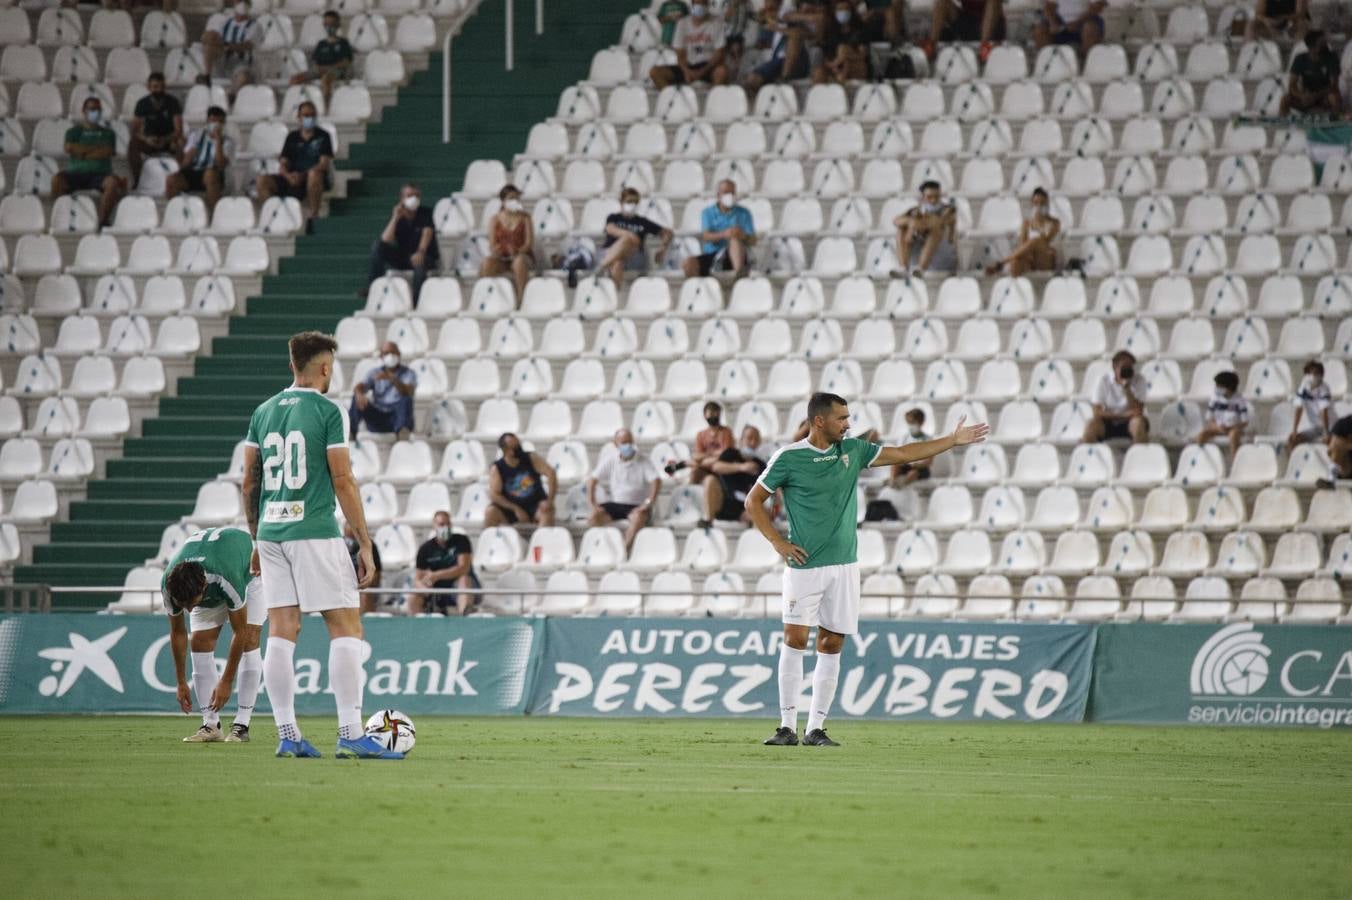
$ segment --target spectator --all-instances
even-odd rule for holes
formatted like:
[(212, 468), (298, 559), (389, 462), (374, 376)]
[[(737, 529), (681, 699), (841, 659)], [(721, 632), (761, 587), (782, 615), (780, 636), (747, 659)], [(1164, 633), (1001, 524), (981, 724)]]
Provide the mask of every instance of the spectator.
[[(929, 459), (915, 463), (905, 463), (893, 466), (889, 482), (891, 487), (902, 487), (911, 485), (917, 481), (930, 479), (932, 475)], [(925, 429), (926, 414), (922, 409), (912, 408), (906, 412), (904, 417), (908, 428), (907, 434), (900, 443), (904, 445), (931, 440)]]
[(1291, 65), (1288, 90), (1280, 102), (1280, 115), (1287, 116), (1293, 112), (1304, 113), (1323, 113), (1336, 116), (1342, 113), (1342, 100), (1339, 88), (1339, 61), (1337, 55), (1328, 47), (1326, 36), (1323, 31), (1311, 30), (1305, 36), (1306, 51), (1295, 57)]
[(320, 81), (322, 94), (327, 106), (331, 98), (335, 83), (340, 80), (347, 80), (351, 75), (354, 56), (353, 48), (345, 37), (340, 36), (340, 16), (335, 10), (326, 10), (322, 17), (325, 36), (316, 45), (311, 54), (311, 67), (305, 71), (293, 75), (290, 81), (291, 85), (305, 84), (316, 79)]
[(417, 385), (417, 373), (401, 363), (399, 346), (388, 339), (381, 347), (381, 365), (368, 373), (364, 380), (356, 385), (349, 413), (350, 437), (356, 441), (359, 425), (364, 421), (370, 433), (394, 433), (399, 441), (407, 439), (414, 425), (414, 396)]
[(446, 511), (439, 511), (434, 514), (433, 536), (418, 548), (413, 583), (414, 588), (441, 590), (459, 590), (453, 600), (445, 594), (409, 593), (406, 598), (409, 615), (417, 615), (427, 611), (435, 611), (448, 616), (453, 605), (458, 614), (462, 616), (481, 604), (482, 596), (468, 591), (481, 589), (481, 584), (473, 569), (473, 554), (471, 540), (464, 534), (452, 533), (450, 513)]
[(234, 156), (234, 140), (225, 133), (226, 111), (217, 105), (207, 109), (207, 124), (190, 132), (179, 163), (179, 169), (166, 180), (166, 196), (170, 198), (186, 192), (203, 192), (208, 213), (212, 212), (223, 193), (226, 171)]
[(855, 14), (850, 0), (835, 0), (833, 17), (824, 28), (825, 37), (823, 41), (823, 62), (813, 70), (812, 79), (814, 83), (837, 83), (843, 85), (850, 81), (867, 80), (869, 76), (869, 51), (867, 30), (863, 20)]
[(334, 150), (331, 138), (327, 131), (318, 127), (315, 104), (306, 100), (298, 106), (299, 128), (288, 133), (280, 157), (280, 170), (278, 174), (260, 174), (255, 181), (259, 200), (264, 201), (274, 195), (289, 196), (304, 200), (307, 215), (306, 230), (310, 234), (313, 229), (313, 220), (319, 216), (323, 193), (331, 187)]
[(166, 92), (164, 75), (160, 72), (152, 72), (147, 81), (148, 93), (136, 102), (134, 109), (128, 151), (132, 185), (138, 185), (145, 157), (178, 153), (184, 146), (182, 107), (177, 98)]
[(905, 19), (905, 0), (861, 0), (857, 8), (864, 24), (869, 41), (887, 42), (897, 46), (905, 39), (906, 32)]
[(730, 180), (726, 179), (718, 183), (718, 200), (704, 209), (701, 216), (702, 254), (683, 260), (683, 272), (688, 277), (706, 277), (716, 270), (732, 270), (738, 278), (746, 274), (749, 262), (748, 248), (754, 245), (756, 240), (753, 220), (749, 210), (737, 203), (736, 185)]
[(1288, 31), (1293, 39), (1298, 41), (1303, 39), (1310, 21), (1308, 0), (1256, 0), (1255, 11), (1245, 27), (1245, 41), (1251, 41), (1266, 37), (1275, 40)]
[(725, 35), (723, 19), (709, 15), (708, 2), (696, 2), (691, 5), (690, 14), (676, 22), (671, 45), (677, 54), (677, 64), (654, 66), (648, 75), (658, 89), (675, 84), (694, 84), (700, 82), (709, 82), (713, 84), (726, 84), (728, 80), (725, 59)]
[(517, 435), (509, 432), (501, 435), (497, 442), (502, 455), (491, 466), (489, 472), (489, 506), (485, 509), (484, 527), (533, 524), (548, 527), (554, 525), (553, 497), (557, 496), (557, 473), (540, 454), (524, 450)]
[[(648, 523), (660, 486), (658, 474), (648, 459), (639, 457), (631, 432), (626, 428), (620, 428), (614, 435), (615, 452), (605, 456), (588, 478), (587, 492), (592, 511), (588, 525), (599, 526), (621, 521), (628, 522), (624, 540), (627, 555), (636, 535)], [(610, 499), (602, 504), (597, 499), (597, 485), (604, 482)]]
[(1336, 487), (1337, 480), (1352, 477), (1352, 414), (1338, 419), (1331, 426), (1328, 441), (1328, 451), (1330, 462), (1328, 479), (1317, 479), (1316, 486), (1324, 490)]
[[(1330, 410), (1332, 406), (1332, 392), (1324, 380), (1324, 365), (1316, 359), (1305, 364), (1302, 381), (1295, 395), (1295, 407), (1291, 432), (1287, 440), (1288, 451), (1303, 443), (1325, 440), (1330, 432)], [(1302, 419), (1309, 421), (1305, 429), (1301, 428)]]
[(722, 406), (716, 402), (710, 401), (702, 408), (707, 427), (699, 431), (695, 437), (693, 458), (691, 461), (679, 460), (668, 463), (665, 467), (667, 475), (673, 475), (678, 471), (693, 466), (690, 478), (692, 484), (701, 483), (711, 471), (710, 466), (717, 461), (723, 451), (734, 446), (734, 438), (731, 429), (721, 423)]
[(934, 0), (929, 41), (925, 48), (927, 55), (933, 60), (939, 43), (968, 42), (980, 42), (984, 45), (1006, 39), (1006, 25), (1002, 0)]
[(1023, 222), (1020, 228), (1017, 245), (1007, 256), (988, 265), (985, 270), (987, 275), (993, 275), (1006, 268), (1011, 276), (1018, 277), (1030, 271), (1051, 271), (1057, 269), (1057, 255), (1054, 244), (1060, 230), (1060, 220), (1048, 213), (1049, 196), (1043, 188), (1039, 187), (1033, 190), (1031, 200), (1032, 212)]
[(509, 183), (499, 191), (501, 207), (491, 220), (489, 231), (490, 254), (481, 262), (480, 277), (494, 277), (510, 272), (514, 281), (518, 305), (522, 298), (534, 264), (533, 223), (530, 215), (524, 209), (519, 188)]
[(377, 241), (373, 243), (369, 263), (367, 288), (390, 269), (413, 270), (412, 293), (416, 301), (429, 271), (436, 272), (440, 267), (439, 252), (431, 208), (421, 206), (420, 186), (408, 181), (401, 188), (399, 201), (394, 205), (391, 215)]
[(805, 78), (810, 74), (809, 44), (821, 20), (816, 10), (783, 11), (781, 0), (767, 0), (756, 19), (758, 26), (758, 49), (769, 49), (769, 58), (754, 68), (744, 81), (744, 88), (754, 96), (764, 84)]
[(1143, 402), (1147, 387), (1144, 378), (1135, 371), (1136, 358), (1128, 350), (1116, 352), (1112, 359), (1112, 371), (1105, 373), (1093, 391), (1091, 399), (1093, 415), (1085, 427), (1083, 437), (1084, 443), (1093, 443), (1109, 439), (1129, 437), (1133, 443), (1143, 443), (1148, 439), (1149, 429)]
[(90, 190), (101, 192), (98, 210), (100, 226), (107, 226), (118, 203), (127, 190), (126, 180), (112, 173), (112, 160), (116, 153), (116, 134), (105, 122), (100, 99), (89, 95), (82, 104), (83, 119), (79, 120), (66, 131), (64, 138), (64, 150), (68, 158), (66, 166), (52, 177), (51, 194), (54, 198), (78, 191)]
[(1085, 55), (1094, 46), (1102, 41), (1105, 27), (1103, 12), (1107, 5), (1106, 0), (1045, 0), (1042, 17), (1034, 29), (1034, 43), (1040, 49), (1050, 44), (1078, 45), (1081, 55)]
[(236, 0), (233, 6), (233, 15), (225, 14), (213, 15), (208, 21), (202, 36), (205, 74), (211, 75), (216, 72), (218, 64), (223, 64), (223, 73), (231, 81), (230, 98), (233, 104), (234, 95), (241, 87), (254, 81), (253, 62), (254, 41), (256, 36), (256, 21), (251, 15), (251, 0)]
[(705, 517), (698, 523), (700, 528), (711, 528), (713, 520), (749, 522), (745, 507), (746, 497), (767, 463), (760, 455), (761, 437), (759, 430), (753, 426), (743, 428), (740, 447), (728, 446), (707, 466), (712, 477), (703, 480)]
[(606, 238), (602, 248), (603, 254), (598, 268), (608, 270), (617, 287), (622, 284), (624, 271), (645, 272), (649, 268), (644, 246), (645, 237), (651, 235), (660, 237), (659, 257), (668, 251), (674, 232), (636, 213), (641, 194), (633, 187), (625, 187), (621, 193), (620, 202), (620, 212), (607, 217), (605, 227)]
[(681, 0), (663, 0), (657, 11), (657, 19), (661, 26), (660, 41), (662, 45), (670, 47), (673, 43), (676, 26), (690, 11), (689, 6)]
[(1228, 437), (1232, 464), (1250, 420), (1250, 408), (1246, 400), (1239, 392), (1239, 377), (1234, 371), (1223, 371), (1214, 376), (1215, 389), (1208, 405), (1208, 419), (1203, 425), (1195, 440), (1199, 444), (1204, 444), (1218, 437)]
[[(355, 534), (348, 523), (344, 522), (343, 529), (343, 538), (355, 571), (358, 570), (358, 562), (360, 550), (360, 544)], [(376, 611), (382, 603), (382, 595), (369, 591), (363, 591), (360, 595), (361, 612), (366, 613)], [(376, 575), (373, 585), (380, 586), (383, 572), (378, 546), (373, 543), (372, 548), (372, 554)]]
[(937, 181), (929, 180), (920, 185), (920, 203), (895, 219), (897, 255), (905, 271), (893, 271), (892, 277), (905, 277), (907, 273), (919, 275), (932, 271), (953, 272), (957, 267), (956, 209), (953, 203), (943, 198), (941, 187)]

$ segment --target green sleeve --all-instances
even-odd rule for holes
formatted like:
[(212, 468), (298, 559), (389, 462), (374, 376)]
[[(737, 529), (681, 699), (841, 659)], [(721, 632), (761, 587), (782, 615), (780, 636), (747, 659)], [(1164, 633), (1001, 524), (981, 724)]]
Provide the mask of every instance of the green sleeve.
[(327, 449), (347, 446), (347, 417), (345, 412), (338, 404), (330, 402), (325, 425), (325, 443)]
[(789, 479), (788, 466), (783, 452), (778, 452), (772, 458), (769, 464), (757, 481), (761, 485), (772, 494), (785, 485)]
[(240, 599), (242, 609), (246, 596), (247, 587), (253, 577), (249, 569), (252, 559), (253, 543), (248, 533), (237, 529), (231, 529), (220, 540), (229, 541), (228, 568), (222, 575), (227, 579)]
[(256, 409), (251, 417), (247, 431), (245, 441), (246, 445), (252, 446), (257, 448), (261, 446), (261, 441), (258, 429), (259, 410)]
[(80, 143), (80, 135), (81, 129), (77, 126), (72, 126), (66, 130), (63, 143), (67, 144)]
[(844, 451), (850, 454), (851, 465), (857, 473), (869, 467), (882, 449), (882, 445), (861, 439), (855, 438), (847, 438), (842, 443)]

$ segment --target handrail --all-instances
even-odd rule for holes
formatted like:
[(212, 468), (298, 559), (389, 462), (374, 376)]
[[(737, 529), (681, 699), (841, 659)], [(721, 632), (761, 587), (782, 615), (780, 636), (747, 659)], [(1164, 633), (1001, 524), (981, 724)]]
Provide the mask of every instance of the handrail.
[[(452, 86), (451, 82), (452, 42), (461, 25), (478, 7), (477, 3), (461, 17), (447, 30), (443, 39), (442, 52), (443, 75), (442, 82), (442, 144), (450, 143), (451, 138)], [(504, 41), (504, 71), (514, 71), (514, 0), (505, 0)], [(535, 0), (535, 35), (544, 34), (544, 0)]]

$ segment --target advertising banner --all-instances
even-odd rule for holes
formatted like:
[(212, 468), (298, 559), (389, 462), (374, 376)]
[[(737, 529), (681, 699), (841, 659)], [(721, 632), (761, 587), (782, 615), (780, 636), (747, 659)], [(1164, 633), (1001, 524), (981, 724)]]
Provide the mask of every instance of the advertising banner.
[[(82, 614), (13, 616), (0, 618), (0, 713), (176, 713), (174, 668), (165, 618), (119, 617)], [(365, 619), (365, 708), (395, 707), (411, 715), (421, 713), (467, 715), (524, 713), (544, 626), (543, 620), (517, 620), (420, 618), (415, 620)], [(301, 714), (333, 714), (334, 706), (327, 675), (328, 639), (322, 621), (306, 618), (296, 651), (297, 711)], [(225, 628), (216, 649), (218, 668), (224, 665), (231, 633)], [(271, 710), (264, 691), (256, 704), (259, 711)]]
[[(1072, 625), (1024, 625), (868, 622), (863, 633), (846, 638), (833, 717), (898, 719), (1081, 721), (1087, 701), (1094, 644), (1093, 627)], [(544, 651), (530, 713), (560, 715), (707, 716), (778, 715), (777, 664), (783, 627), (774, 621), (552, 619), (547, 621)], [(805, 663), (804, 693), (809, 695), (814, 657), (810, 652)]]
[(1352, 628), (1286, 625), (1278, 626), (1244, 622), (1225, 625), (1143, 624), (1100, 625), (1089, 718), (1098, 722), (1185, 723), (1210, 725), (1352, 727)]

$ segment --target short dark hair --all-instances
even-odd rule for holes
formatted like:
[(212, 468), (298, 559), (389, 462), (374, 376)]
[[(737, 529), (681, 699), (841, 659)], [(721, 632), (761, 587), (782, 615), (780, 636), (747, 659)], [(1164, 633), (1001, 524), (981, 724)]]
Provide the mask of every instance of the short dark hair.
[(1325, 31), (1318, 29), (1311, 29), (1306, 32), (1304, 40), (1307, 49), (1311, 47), (1325, 37)]
[(1136, 357), (1129, 351), (1125, 350), (1121, 350), (1114, 354), (1111, 360), (1111, 364), (1115, 368), (1120, 364), (1124, 362), (1134, 364), (1136, 363)]
[(291, 362), (297, 372), (303, 371), (315, 357), (323, 353), (336, 353), (338, 345), (336, 340), (333, 336), (314, 330), (299, 333), (289, 338), (289, 350)]
[(91, 94), (82, 101), (81, 108), (82, 110), (89, 107), (92, 102), (101, 106), (101, 100), (96, 94)]
[(328, 9), (323, 12), (321, 19), (324, 19), (332, 17), (335, 18), (340, 18), (339, 14), (336, 10), (332, 9)]
[(311, 101), (307, 99), (299, 103), (297, 107), (297, 112), (303, 114), (304, 110), (308, 105), (317, 115), (317, 106)]
[(720, 413), (722, 412), (723, 406), (716, 401), (710, 400), (703, 405), (702, 411), (706, 412), (712, 409)]
[(904, 418), (908, 421), (913, 421), (922, 424), (926, 421), (926, 416), (924, 410), (917, 407), (913, 407), (906, 412)]
[(807, 417), (810, 423), (818, 416), (828, 416), (836, 405), (848, 406), (848, 402), (842, 397), (836, 394), (827, 392), (817, 392), (810, 397), (807, 407)]
[(205, 591), (207, 585), (205, 569), (200, 562), (185, 561), (177, 564), (167, 575), (165, 581), (165, 598), (169, 606), (176, 611), (181, 611), (190, 602), (196, 599)]
[(500, 201), (505, 201), (508, 194), (513, 193), (520, 195), (521, 193), (520, 189), (513, 184), (509, 182), (500, 189), (498, 196)]
[(1324, 365), (1318, 360), (1312, 360), (1303, 367), (1303, 374), (1316, 374), (1322, 377), (1325, 373)]
[(1239, 386), (1239, 377), (1234, 371), (1223, 371), (1217, 373), (1214, 377), (1214, 384), (1220, 388), (1231, 391), (1237, 391)]
[(207, 109), (207, 117), (210, 118), (214, 116), (218, 116), (223, 119), (227, 117), (227, 113), (225, 109), (219, 106), (213, 105)]
[(1035, 188), (1032, 192), (1033, 197), (1041, 196), (1045, 198), (1049, 198), (1048, 192), (1043, 188), (1039, 186)]
[(920, 192), (923, 192), (930, 189), (943, 190), (938, 180), (928, 179), (921, 184), (919, 188)]
[(165, 81), (166, 79), (164, 73), (160, 71), (153, 71), (148, 75), (147, 81)]

